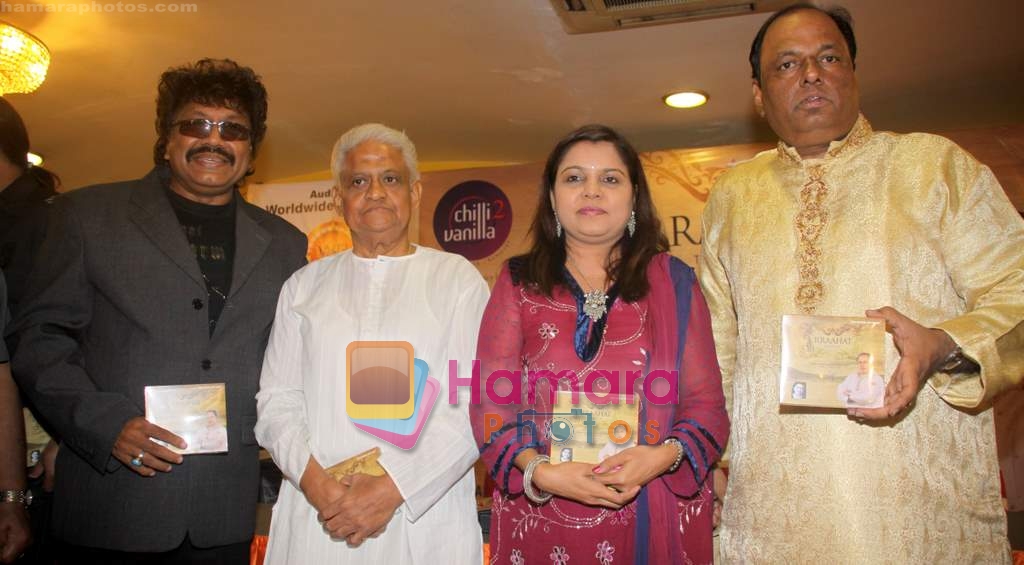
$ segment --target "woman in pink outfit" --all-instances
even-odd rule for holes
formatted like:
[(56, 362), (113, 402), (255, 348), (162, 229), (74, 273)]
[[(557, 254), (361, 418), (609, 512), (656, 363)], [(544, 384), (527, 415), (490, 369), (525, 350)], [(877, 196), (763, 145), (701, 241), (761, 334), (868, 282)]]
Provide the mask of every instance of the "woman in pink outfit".
[[(490, 536), (492, 563), (576, 565), (582, 563), (712, 563), (712, 500), (709, 472), (724, 448), (729, 429), (707, 307), (691, 268), (666, 253), (668, 249), (636, 151), (615, 130), (594, 124), (577, 129), (557, 144), (546, 163), (530, 252), (509, 261), (500, 274), (485, 312), (478, 347), (483, 402), (470, 410), (482, 458), (495, 481)], [(552, 424), (551, 381), (536, 376), (541, 370), (570, 377), (558, 383), (559, 389), (590, 389), (599, 397), (635, 395), (639, 406), (636, 422), (630, 422), (637, 445), (619, 450), (599, 464), (557, 460), (569, 456), (559, 445), (565, 423)], [(493, 391), (486, 387), (487, 376), (498, 370), (519, 371), (521, 398), (509, 379), (492, 380)], [(641, 380), (627, 381), (627, 371), (657, 371), (666, 378), (652, 379), (646, 391)], [(605, 445), (608, 430), (595, 429), (594, 445)], [(573, 432), (583, 433), (585, 426), (577, 414)], [(579, 407), (587, 413), (586, 394)]]

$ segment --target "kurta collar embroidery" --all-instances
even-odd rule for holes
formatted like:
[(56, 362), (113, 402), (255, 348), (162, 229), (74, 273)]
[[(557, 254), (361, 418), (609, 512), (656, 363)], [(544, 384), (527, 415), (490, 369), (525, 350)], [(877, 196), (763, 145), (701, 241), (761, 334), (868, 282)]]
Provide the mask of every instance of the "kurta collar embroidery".
[(813, 314), (824, 298), (826, 290), (821, 279), (822, 240), (829, 223), (829, 212), (827, 204), (829, 188), (825, 181), (825, 167), (828, 162), (865, 144), (872, 136), (872, 128), (864, 116), (860, 115), (850, 133), (842, 139), (831, 142), (825, 158), (803, 161), (794, 148), (780, 141), (778, 147), (778, 154), (782, 160), (805, 168), (808, 179), (799, 193), (799, 205), (794, 221), (798, 244), (796, 251), (799, 282), (794, 298), (795, 304), (803, 314)]
[[(873, 129), (867, 119), (861, 114), (848, 134), (844, 138), (832, 141), (823, 159), (835, 158), (847, 152), (862, 146), (870, 139)], [(777, 151), (779, 156), (783, 161), (794, 164), (802, 164), (806, 161), (800, 156), (795, 147), (791, 146), (780, 140), (777, 145)]]

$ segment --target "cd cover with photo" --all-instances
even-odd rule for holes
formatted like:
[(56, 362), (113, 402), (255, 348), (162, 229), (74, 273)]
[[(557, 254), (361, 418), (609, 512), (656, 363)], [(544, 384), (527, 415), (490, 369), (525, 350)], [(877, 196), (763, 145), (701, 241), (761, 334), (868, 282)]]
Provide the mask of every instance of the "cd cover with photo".
[(785, 315), (782, 321), (781, 369), (779, 379), (779, 400), (782, 405), (845, 409), (857, 407), (875, 408), (883, 406), (887, 372), (885, 366), (885, 328), (883, 320), (855, 317)]
[(579, 394), (579, 404), (573, 404), (571, 391), (557, 391), (557, 402), (549, 416), (550, 464), (558, 464), (564, 462), (583, 462), (596, 465), (609, 457), (637, 444), (638, 427), (639, 398), (634, 397), (632, 403), (628, 403), (624, 396), (620, 395), (618, 403), (600, 405), (587, 401), (584, 394)]
[(226, 400), (225, 387), (224, 383), (159, 386), (145, 386), (145, 399), (146, 419), (150, 422), (164, 428), (181, 437), (186, 441), (188, 447), (184, 450), (160, 442), (171, 450), (181, 454), (220, 453), (228, 451)]

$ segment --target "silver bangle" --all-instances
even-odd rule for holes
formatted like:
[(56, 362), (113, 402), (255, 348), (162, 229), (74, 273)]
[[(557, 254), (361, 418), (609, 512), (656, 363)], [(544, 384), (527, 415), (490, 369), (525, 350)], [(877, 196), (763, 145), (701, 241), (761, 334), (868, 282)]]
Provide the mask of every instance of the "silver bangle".
[(677, 438), (669, 437), (661, 444), (663, 445), (674, 444), (677, 451), (676, 457), (673, 463), (666, 471), (666, 473), (674, 473), (680, 466), (682, 462), (684, 454), (683, 446)]
[(545, 455), (536, 455), (527, 465), (523, 473), (523, 487), (524, 493), (529, 500), (538, 505), (543, 505), (552, 498), (552, 494), (541, 491), (535, 489), (532, 483), (533, 475), (538, 465), (550, 462), (550, 458)]

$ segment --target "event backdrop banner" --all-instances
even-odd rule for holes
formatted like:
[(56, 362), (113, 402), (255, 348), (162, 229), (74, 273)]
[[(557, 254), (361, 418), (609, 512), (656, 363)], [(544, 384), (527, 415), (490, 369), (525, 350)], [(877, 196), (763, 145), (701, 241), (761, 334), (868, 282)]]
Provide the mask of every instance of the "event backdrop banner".
[[(529, 227), (537, 202), (542, 163), (512, 166), (423, 173), (424, 190), (419, 215), (411, 219), (410, 238), (430, 246), (462, 254), (472, 261), (492, 286), (504, 260), (527, 249)], [(759, 151), (772, 148), (775, 144), (753, 144), (643, 153), (641, 157), (672, 253), (694, 266), (699, 250), (701, 213), (714, 180), (726, 169), (736, 163), (751, 158)], [(336, 216), (331, 196), (332, 181), (324, 181), (289, 184), (250, 185), (246, 194), (247, 200), (287, 219), (308, 234), (310, 241), (309, 256), (311, 260), (349, 248), (351, 241), (347, 226)], [(1024, 147), (1024, 126), (979, 128), (944, 133), (991, 167), (1018, 210), (1024, 210), (1024, 160), (1020, 148)]]
[[(543, 163), (512, 166), (423, 173), (424, 190), (421, 205), (420, 240), (425, 245), (460, 253), (472, 261), (492, 286), (505, 260), (528, 249), (530, 226), (538, 201)], [(641, 154), (641, 160), (672, 253), (695, 267), (700, 243), (700, 217), (711, 187), (718, 176), (733, 164), (750, 158), (770, 145), (761, 144), (728, 146), (705, 149), (660, 151)]]
[[(526, 250), (529, 225), (536, 206), (537, 191), (542, 165), (534, 163), (512, 166), (432, 172), (422, 174), (423, 188), (420, 210), (420, 242), (427, 246), (459, 253), (471, 260), (492, 287), (499, 272), (502, 261)], [(490, 216), (474, 222), (465, 211), (478, 209)], [(461, 228), (463, 232), (456, 242), (456, 230)], [(456, 212), (463, 212), (460, 217), (456, 219)]]
[(250, 184), (245, 195), (249, 202), (285, 219), (297, 227), (306, 234), (309, 241), (307, 260), (312, 261), (348, 249), (352, 244), (348, 227), (337, 213), (333, 195), (333, 182), (329, 180), (312, 182), (281, 184)]
[[(504, 260), (528, 250), (530, 225), (538, 202), (543, 163), (422, 173), (423, 190), (418, 219), (414, 216), (410, 230), (411, 239), (424, 245), (463, 255), (474, 263), (492, 287)], [(672, 253), (695, 267), (700, 243), (700, 217), (711, 187), (717, 177), (729, 167), (771, 146), (763, 144), (726, 146), (702, 149), (657, 151), (641, 154), (641, 160)], [(245, 196), (250, 202), (286, 219), (306, 233), (309, 239), (308, 259), (312, 261), (351, 247), (351, 236), (348, 228), (337, 214), (332, 193), (332, 180), (287, 184), (258, 184), (249, 186)]]

